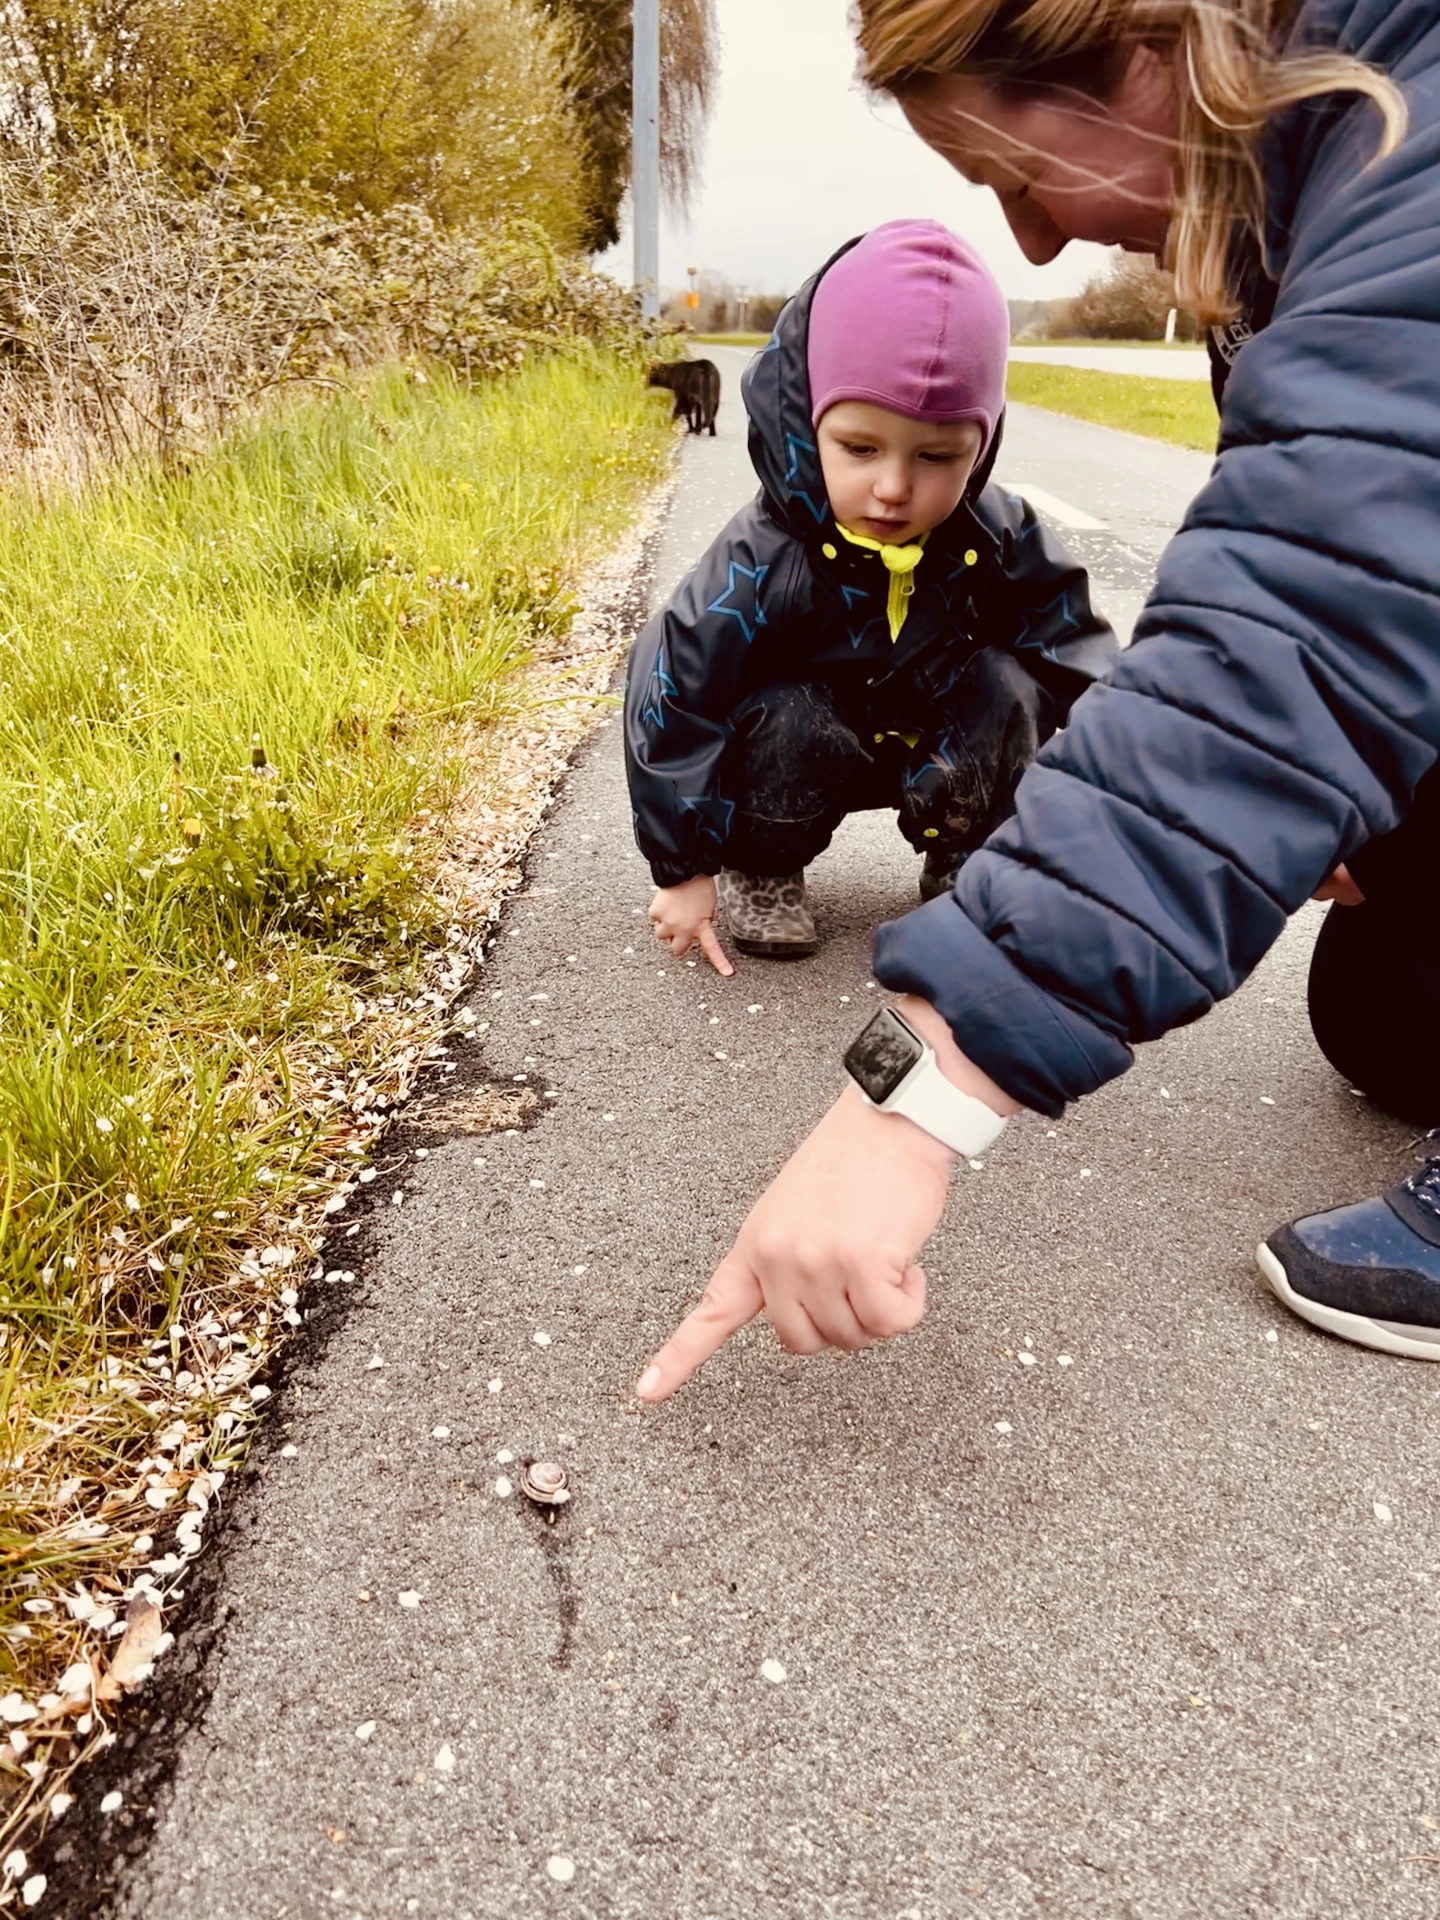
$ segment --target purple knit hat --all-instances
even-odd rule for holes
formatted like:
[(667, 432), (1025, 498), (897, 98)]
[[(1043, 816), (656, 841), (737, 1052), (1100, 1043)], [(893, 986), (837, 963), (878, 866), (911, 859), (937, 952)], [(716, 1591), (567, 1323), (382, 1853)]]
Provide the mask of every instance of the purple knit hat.
[(988, 448), (1004, 405), (1009, 331), (1008, 309), (998, 285), (974, 251), (948, 229), (931, 220), (892, 221), (873, 230), (834, 263), (817, 284), (809, 314), (808, 361), (813, 425), (839, 400), (865, 400), (913, 418), (939, 423), (972, 420), (980, 424)]

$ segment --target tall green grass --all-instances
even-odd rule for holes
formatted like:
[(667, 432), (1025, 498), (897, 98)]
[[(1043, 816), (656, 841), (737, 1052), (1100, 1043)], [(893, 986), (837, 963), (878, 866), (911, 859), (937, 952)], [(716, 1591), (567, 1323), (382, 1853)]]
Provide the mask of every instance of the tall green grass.
[[(105, 1559), (107, 1543), (78, 1540), (74, 1526), (145, 1423), (136, 1390), (106, 1391), (107, 1375), (134, 1377), (150, 1341), (204, 1305), (207, 1285), (259, 1229), (269, 1233), (322, 1171), (315, 1154), (335, 1114), (294, 1076), (295, 1047), (308, 1045), (343, 1071), (355, 999), (403, 986), (432, 912), (427, 891), (447, 811), (468, 779), (460, 736), (513, 703), (527, 650), (568, 623), (575, 563), (621, 526), (667, 459), (669, 428), (633, 360), (596, 352), (551, 360), (469, 391), (443, 372), (383, 371), (365, 387), (247, 428), (181, 474), (137, 471), (79, 499), (0, 505), (0, 1309), (6, 1333), (0, 1411), (11, 1470), (0, 1506), (0, 1565), (15, 1571)], [(18, 1620), (14, 1587), (0, 1598), (0, 1623)]]

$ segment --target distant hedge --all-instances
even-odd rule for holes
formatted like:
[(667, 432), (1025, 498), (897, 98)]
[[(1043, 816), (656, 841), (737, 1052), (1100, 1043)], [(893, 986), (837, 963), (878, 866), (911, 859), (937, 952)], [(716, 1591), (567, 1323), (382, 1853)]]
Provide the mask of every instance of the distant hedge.
[(82, 476), (91, 466), (138, 453), (183, 454), (281, 386), (331, 379), (389, 355), (438, 357), (471, 379), (515, 367), (534, 353), (590, 343), (643, 351), (648, 345), (629, 292), (559, 247), (538, 223), (511, 218), (452, 229), (422, 207), (403, 205), (338, 217), (263, 200), (256, 189), (216, 189), (201, 199), (178, 191), (112, 134), (93, 152), (71, 158), (8, 163), (0, 212), (0, 467), (22, 465), (40, 479)]

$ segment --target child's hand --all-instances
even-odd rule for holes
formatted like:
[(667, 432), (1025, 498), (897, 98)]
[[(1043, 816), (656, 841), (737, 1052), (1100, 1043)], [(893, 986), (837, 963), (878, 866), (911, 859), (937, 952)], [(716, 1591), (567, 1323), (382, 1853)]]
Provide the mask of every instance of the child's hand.
[(728, 977), (736, 971), (721, 946), (713, 924), (717, 906), (717, 889), (712, 876), (700, 874), (676, 886), (658, 888), (649, 909), (649, 918), (659, 941), (678, 957), (684, 957), (696, 943), (719, 974)]

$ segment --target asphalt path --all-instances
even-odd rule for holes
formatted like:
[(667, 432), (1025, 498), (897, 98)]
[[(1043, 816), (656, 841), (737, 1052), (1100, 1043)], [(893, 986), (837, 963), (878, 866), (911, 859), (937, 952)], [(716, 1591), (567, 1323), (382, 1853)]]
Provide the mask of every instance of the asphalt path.
[(1097, 346), (1024, 346), (1010, 349), (1014, 361), (1049, 364), (1152, 378), (1206, 381), (1210, 378), (1209, 358), (1205, 348)]
[[(880, 1920), (1431, 1916), (1440, 1911), (1437, 1627), (1440, 1491), (1433, 1370), (1338, 1344), (1285, 1316), (1254, 1277), (1252, 1244), (1279, 1219), (1376, 1190), (1407, 1163), (1407, 1136), (1336, 1082), (1307, 1035), (1302, 976), (1317, 917), (1307, 911), (1245, 991), (1207, 1021), (1147, 1049), (1131, 1074), (1058, 1125), (1022, 1116), (979, 1169), (962, 1171), (926, 1262), (931, 1310), (907, 1340), (850, 1360), (792, 1360), (757, 1326), (664, 1409), (637, 1412), (629, 1387), (723, 1253), (752, 1196), (836, 1091), (838, 1052), (877, 998), (867, 969), (870, 929), (912, 903), (916, 865), (885, 815), (856, 818), (811, 873), (823, 950), (803, 965), (745, 964), (730, 982), (657, 954), (646, 935), (647, 876), (629, 836), (617, 725), (582, 751), (471, 1006), (488, 1029), (454, 1048), (385, 1155), (357, 1236), (337, 1243), (357, 1279), (319, 1290), (191, 1622), (160, 1671), (153, 1714), (82, 1788), (52, 1880), (78, 1910), (171, 1920), (287, 1920), (310, 1915)], [(1004, 470), (1101, 521), (1119, 548), (1144, 554), (1204, 467), (1171, 450), (1016, 410)], [(749, 487), (729, 353), (722, 437), (686, 444), (682, 490), (657, 559), (656, 590), (667, 588)], [(486, 1138), (454, 1130), (468, 1094), (521, 1083), (543, 1093), (535, 1125)], [(563, 1460), (575, 1495), (552, 1526), (508, 1486), (531, 1457)], [(113, 1787), (126, 1807), (102, 1822), (92, 1804)]]

